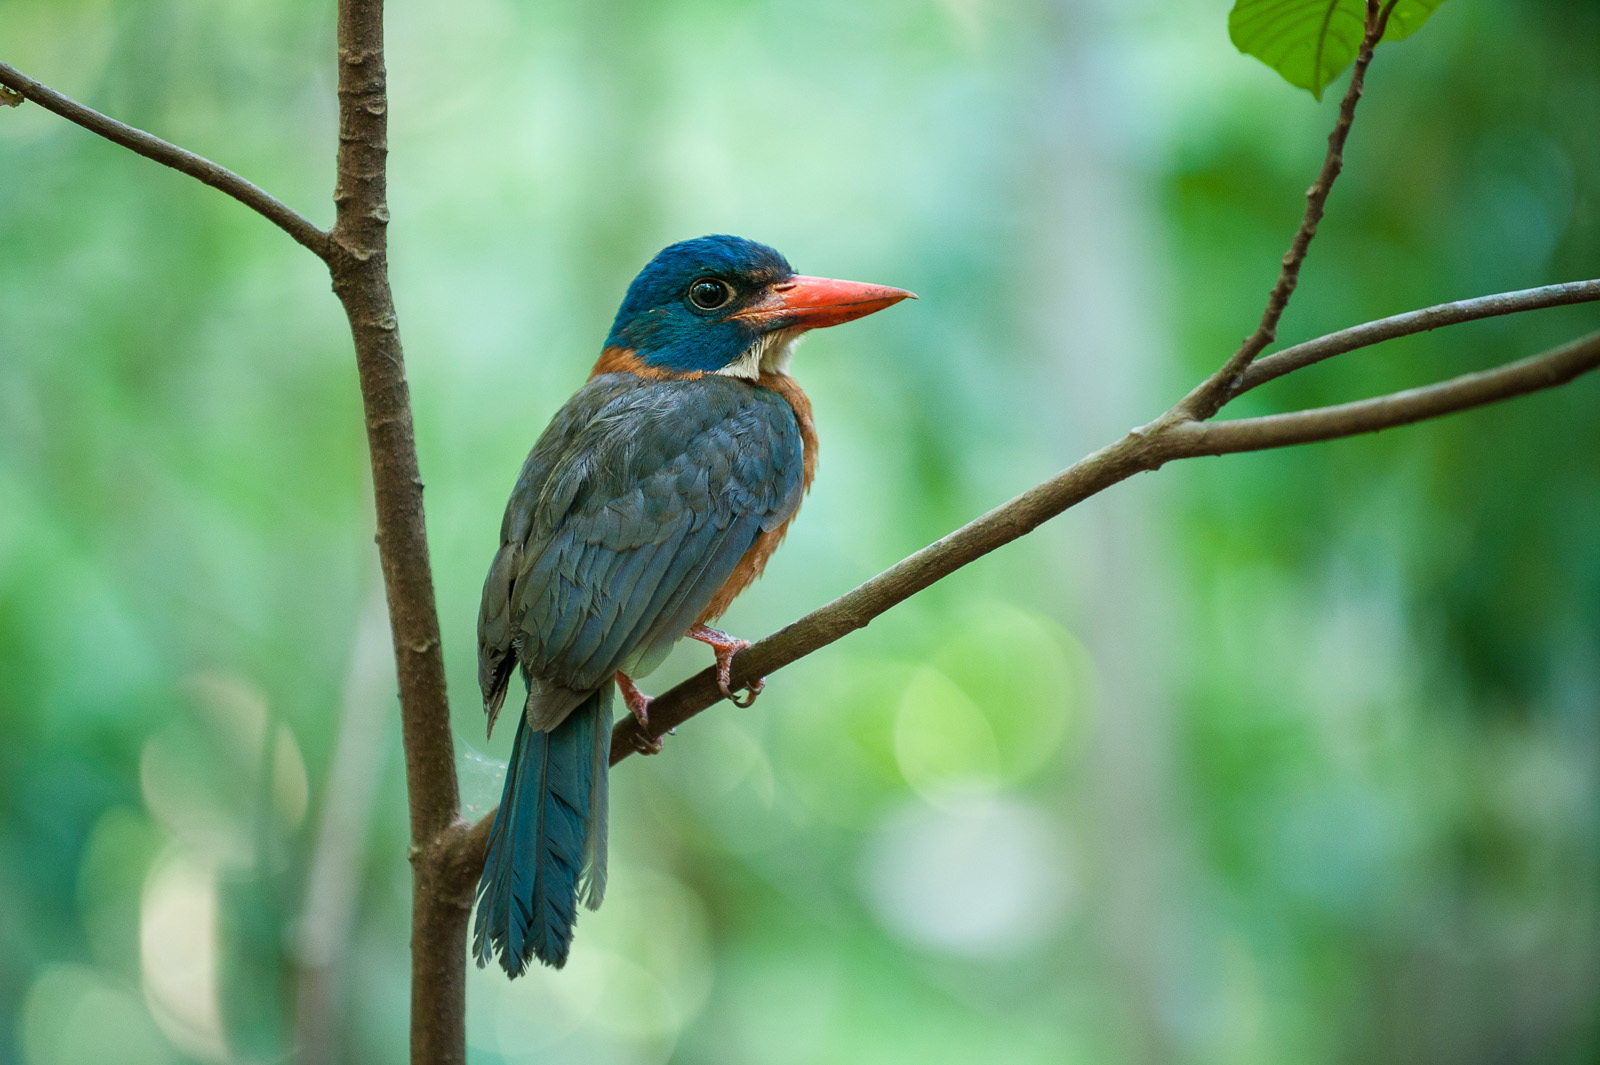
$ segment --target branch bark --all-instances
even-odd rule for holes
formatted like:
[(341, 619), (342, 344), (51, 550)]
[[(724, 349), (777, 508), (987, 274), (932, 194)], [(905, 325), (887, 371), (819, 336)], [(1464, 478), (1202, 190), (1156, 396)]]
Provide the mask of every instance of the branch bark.
[(1340, 331), (1290, 347), (1254, 362), (1245, 372), (1229, 395), (1230, 399), (1278, 377), (1337, 355), (1385, 341), (1454, 324), (1533, 310), (1600, 300), (1600, 278), (1539, 287), (1451, 302), (1388, 317)]
[(93, 110), (53, 90), (6, 64), (0, 62), (0, 84), (44, 108), (86, 129), (150, 159), (186, 174), (226, 194), (265, 217), (319, 257), (327, 261), (329, 253), (329, 234), (257, 186), (235, 173), (194, 153)]
[(1264, 450), (1376, 432), (1562, 385), (1600, 366), (1600, 332), (1594, 332), (1553, 350), (1487, 371), (1467, 374), (1428, 386), (1406, 390), (1356, 402), (1277, 415), (1208, 423), (1189, 421), (1176, 424), (1163, 433), (1163, 444), (1171, 447), (1173, 458)]
[(471, 884), (459, 890), (459, 838), (468, 826), (461, 821), (453, 745), (408, 386), (387, 269), (386, 140), (387, 95), (383, 53), (382, 0), (339, 0), (337, 17), (339, 122), (334, 227), (327, 233), (246, 179), (200, 156), (84, 106), (1, 63), (0, 86), (126, 148), (221, 190), (274, 223), (328, 264), (334, 290), (345, 309), (355, 347), (373, 477), (378, 543), (398, 676), (410, 817), (413, 880), (411, 1056), (415, 1063), (460, 1063), (465, 1061), (465, 941), (472, 899)]
[(1299, 274), (1326, 207), (1334, 183), (1342, 171), (1344, 148), (1363, 89), (1365, 76), (1396, 0), (1389, 0), (1380, 8), (1378, 0), (1366, 0), (1365, 30), (1346, 93), (1342, 99), (1335, 125), (1328, 138), (1328, 146), (1319, 176), (1306, 193), (1307, 204), (1302, 221), (1281, 264), (1280, 274), (1269, 296), (1258, 326), (1221, 368), (1184, 398), (1181, 405), (1193, 417), (1203, 421), (1215, 415), (1234, 393), (1241, 373), (1276, 339), (1277, 326), (1297, 286)]
[(451, 842), (460, 831), (458, 787), (439, 629), (424, 518), (423, 497), (403, 355), (387, 270), (386, 140), (387, 99), (381, 0), (339, 0), (337, 32), (340, 128), (334, 199), (337, 211), (328, 260), (335, 293), (344, 305), (355, 345), (372, 469), (379, 547), (397, 666), (410, 816), (413, 881), (411, 1016), (411, 1058), (414, 1063), (463, 1063), (465, 1058), (465, 969), (467, 924), (472, 890), (458, 891), (443, 873), (454, 855)]

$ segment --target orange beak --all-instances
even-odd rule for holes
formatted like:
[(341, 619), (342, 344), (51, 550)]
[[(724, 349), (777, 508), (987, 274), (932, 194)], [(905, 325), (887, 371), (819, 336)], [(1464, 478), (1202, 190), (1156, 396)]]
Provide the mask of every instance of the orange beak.
[(809, 329), (836, 325), (869, 315), (908, 298), (915, 299), (915, 294), (899, 288), (824, 278), (796, 275), (772, 286), (761, 300), (731, 317), (752, 321), (764, 332), (780, 328)]

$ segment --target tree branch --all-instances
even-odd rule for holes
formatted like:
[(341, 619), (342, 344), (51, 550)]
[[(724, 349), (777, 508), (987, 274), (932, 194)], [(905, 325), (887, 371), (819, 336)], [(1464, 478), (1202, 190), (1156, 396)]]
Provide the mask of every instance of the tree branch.
[(472, 888), (456, 889), (461, 822), (453, 745), (408, 386), (387, 269), (386, 142), (386, 79), (383, 59), (382, 0), (339, 0), (337, 22), (340, 132), (336, 168), (336, 225), (327, 233), (244, 178), (197, 155), (87, 108), (0, 62), (0, 86), (118, 144), (215, 187), (266, 217), (326, 262), (350, 325), (357, 359), (372, 469), (378, 543), (398, 676), (410, 812), (413, 895), (411, 1052), (413, 1063), (463, 1063), (465, 1056), (465, 947)]
[(1307, 205), (1299, 228), (1282, 262), (1280, 273), (1270, 294), (1258, 327), (1218, 371), (1187, 395), (1180, 404), (1189, 415), (1202, 421), (1211, 418), (1235, 392), (1237, 379), (1264, 349), (1274, 342), (1279, 321), (1298, 284), (1299, 273), (1322, 218), (1329, 195), (1343, 165), (1343, 151), (1364, 86), (1364, 78), (1396, 0), (1389, 0), (1380, 8), (1377, 0), (1367, 0), (1365, 33), (1353, 67), (1351, 81), (1342, 100), (1335, 126), (1329, 135), (1326, 155), (1319, 176), (1306, 193)]
[[(1219, 423), (1196, 421), (1176, 406), (1165, 415), (896, 564), (850, 592), (749, 647), (732, 659), (732, 685), (772, 673), (858, 629), (895, 605), (1094, 494), (1141, 471), (1156, 469), (1170, 461), (1202, 455), (1262, 450), (1375, 432), (1561, 385), (1600, 366), (1600, 333), (1592, 333), (1557, 349), (1489, 371), (1464, 375), (1441, 383), (1340, 406)], [(714, 668), (707, 668), (651, 701), (649, 738), (655, 739), (721, 699)], [(630, 716), (613, 730), (612, 764), (634, 753), (644, 733)]]
[(335, 194), (337, 220), (331, 235), (330, 268), (336, 293), (345, 307), (355, 344), (373, 474), (378, 543), (397, 659), (414, 845), (423, 846), (453, 824), (459, 809), (440, 637), (426, 536), (423, 497), (403, 355), (387, 272), (386, 243), (386, 78), (383, 61), (382, 0), (340, 0), (338, 20), (340, 132)]
[(268, 218), (325, 261), (350, 324), (357, 359), (372, 470), (378, 544), (398, 677), (410, 816), (413, 877), (411, 1057), (415, 1064), (465, 1062), (465, 945), (472, 886), (458, 889), (459, 838), (468, 826), (460, 820), (456, 768), (408, 385), (387, 269), (386, 142), (387, 95), (383, 55), (382, 0), (339, 0), (337, 14), (339, 126), (333, 230), (327, 233), (243, 178), (197, 155), (79, 104), (0, 63), (1, 103), (15, 104), (20, 96), (129, 149), (211, 185)]
[[(1022, 536), (1069, 507), (1138, 472), (1159, 467), (1151, 437), (1137, 429), (1118, 442), (1100, 450), (1048, 480), (906, 558), (851, 591), (738, 653), (732, 660), (732, 689), (737, 691), (741, 683), (773, 673), (860, 628), (887, 610), (973, 561)], [(638, 750), (647, 738), (654, 740), (722, 699), (714, 667), (705, 669), (651, 700), (647, 733), (632, 715), (626, 715), (613, 729), (610, 762), (613, 766)], [(483, 870), (484, 850), (495, 813), (493, 809), (457, 839), (460, 849), (454, 888), (469, 891)]]
[(411, 1056), (415, 1064), (465, 1062), (465, 944), (472, 889), (457, 890), (458, 838), (468, 826), (461, 822), (453, 743), (408, 386), (387, 269), (386, 142), (387, 95), (383, 55), (382, 0), (339, 0), (337, 17), (339, 126), (333, 230), (325, 232), (244, 178), (186, 150), (78, 104), (4, 64), (0, 64), (1, 103), (15, 105), (17, 94), (118, 144), (215, 187), (266, 217), (326, 262), (353, 334), (372, 468), (378, 544), (398, 677), (410, 813), (413, 877)]
[(1366, 323), (1290, 347), (1258, 360), (1245, 371), (1229, 395), (1230, 399), (1287, 373), (1355, 349), (1449, 325), (1525, 311), (1600, 300), (1600, 278), (1520, 290), (1441, 304)]
[(339, 0), (337, 17), (339, 136), (334, 197), (337, 210), (328, 259), (335, 292), (345, 307), (355, 346), (371, 460), (379, 548), (397, 667), (410, 820), (413, 885), (410, 1058), (417, 1065), (458, 1065), (465, 1060), (465, 957), (471, 890), (455, 890), (447, 871), (455, 849), (450, 843), (461, 831), (455, 758), (408, 385), (387, 269), (386, 140), (387, 101), (381, 0)]
[[(1593, 333), (1558, 349), (1489, 371), (1464, 375), (1442, 383), (1341, 406), (1219, 423), (1197, 421), (1177, 404), (1163, 416), (1074, 464), (1063, 472), (908, 557), (854, 589), (737, 654), (731, 664), (732, 687), (775, 672), (862, 627), (897, 604), (1095, 494), (1139, 472), (1153, 470), (1173, 460), (1204, 455), (1263, 450), (1379, 431), (1557, 386), (1600, 366), (1600, 333)], [(652, 700), (648, 731), (629, 715), (614, 727), (610, 758), (612, 766), (722, 699), (714, 668), (708, 667)], [(494, 811), (455, 837), (454, 889), (469, 891), (479, 875)], [(1346, 351), (1447, 322), (1395, 332), (1374, 328), (1403, 318), (1413, 325), (1436, 307), (1332, 334), (1302, 347), (1340, 340)], [(1484, 312), (1458, 317), (1457, 322), (1488, 315), (1499, 296), (1441, 306), (1469, 308)], [(1552, 299), (1549, 289), (1504, 295), (1529, 299), (1537, 291)]]
[(1163, 451), (1170, 444), (1173, 458), (1264, 450), (1362, 434), (1404, 425), (1558, 386), (1600, 367), (1600, 332), (1594, 332), (1553, 350), (1490, 370), (1462, 375), (1443, 382), (1350, 403), (1283, 414), (1219, 422), (1187, 421), (1173, 426), (1162, 435)]
[(329, 254), (329, 234), (257, 186), (235, 173), (187, 150), (86, 107), (32, 79), (6, 64), (0, 62), (0, 84), (44, 108), (109, 140), (157, 162), (188, 175), (226, 194), (265, 217), (319, 257), (326, 260)]
[[(1550, 351), (1494, 369), (1350, 404), (1220, 423), (1195, 420), (1178, 404), (1161, 417), (910, 556), (842, 596), (740, 652), (731, 662), (732, 687), (773, 673), (860, 628), (904, 600), (1093, 495), (1141, 471), (1153, 470), (1175, 459), (1277, 448), (1379, 431), (1555, 387), (1600, 367), (1600, 331)], [(722, 699), (714, 668), (708, 667), (652, 700), (648, 732), (628, 715), (614, 728), (611, 755), (613, 765)], [(481, 871), (483, 853), (494, 811), (456, 837), (455, 879), (468, 890)], [(1349, 351), (1390, 338), (1376, 326), (1437, 311), (1435, 307), (1333, 334), (1309, 343), (1319, 345), (1339, 337)], [(1551, 291), (1531, 290), (1443, 306), (1484, 310), (1505, 297), (1533, 298), (1527, 293)]]

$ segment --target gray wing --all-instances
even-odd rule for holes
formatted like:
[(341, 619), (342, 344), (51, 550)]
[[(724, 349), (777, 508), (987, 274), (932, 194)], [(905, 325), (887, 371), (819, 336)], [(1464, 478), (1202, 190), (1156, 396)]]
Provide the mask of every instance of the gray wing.
[(508, 505), (499, 550), (486, 580), (479, 626), (480, 678), (492, 724), (506, 691), (513, 662), (520, 663), (529, 685), (527, 711), (534, 728), (551, 729), (589, 692), (604, 684), (623, 664), (651, 663), (686, 632), (761, 533), (786, 521), (799, 504), (803, 454), (798, 427), (787, 403), (774, 393), (734, 379), (713, 375), (693, 381), (645, 381), (630, 375), (606, 375), (593, 380), (564, 407), (531, 453)]

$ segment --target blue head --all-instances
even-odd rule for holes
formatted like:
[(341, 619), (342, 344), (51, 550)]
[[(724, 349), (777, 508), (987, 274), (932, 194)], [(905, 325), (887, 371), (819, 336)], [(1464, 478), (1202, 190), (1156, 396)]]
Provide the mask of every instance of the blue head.
[(632, 281), (608, 336), (601, 366), (618, 369), (636, 363), (638, 372), (671, 376), (723, 372), (755, 377), (765, 356), (778, 356), (802, 331), (858, 318), (912, 295), (904, 290), (796, 275), (783, 256), (766, 245), (734, 236), (712, 235), (674, 244), (662, 250)]

